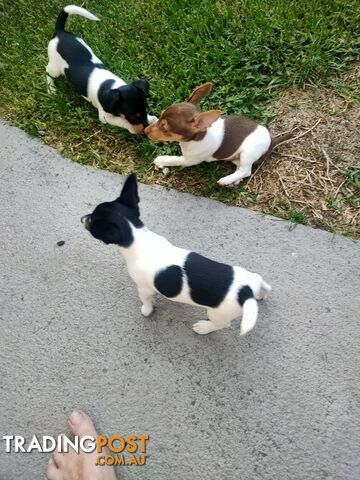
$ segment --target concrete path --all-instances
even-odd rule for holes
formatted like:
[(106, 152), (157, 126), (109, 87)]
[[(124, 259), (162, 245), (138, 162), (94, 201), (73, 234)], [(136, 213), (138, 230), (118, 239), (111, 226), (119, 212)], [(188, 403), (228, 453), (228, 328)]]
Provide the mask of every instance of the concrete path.
[[(116, 248), (97, 243), (83, 228), (78, 219), (101, 201), (113, 199), (121, 189), (123, 177), (72, 163), (50, 148), (14, 128), (0, 122), (0, 236), (1, 254), (0, 417), (0, 435), (56, 435), (66, 428), (66, 415), (75, 407), (86, 410), (95, 420), (98, 430), (104, 434), (150, 434), (147, 466), (118, 467), (121, 479), (152, 480), (281, 480), (360, 479), (360, 367), (360, 318), (359, 243), (300, 225), (290, 233), (286, 222), (205, 199), (166, 190), (158, 186), (140, 186), (142, 218), (147, 226), (177, 244), (229, 263), (242, 265), (263, 275), (273, 288), (273, 294), (261, 305), (258, 325), (250, 335), (239, 338), (239, 320), (230, 329), (200, 337), (191, 331), (192, 323), (204, 318), (205, 311), (158, 298), (156, 314), (148, 320), (141, 317), (138, 296)], [(3, 441), (0, 445), (0, 480), (42, 480), (48, 454), (5, 454)], [(65, 246), (57, 247), (58, 240), (65, 240)]]

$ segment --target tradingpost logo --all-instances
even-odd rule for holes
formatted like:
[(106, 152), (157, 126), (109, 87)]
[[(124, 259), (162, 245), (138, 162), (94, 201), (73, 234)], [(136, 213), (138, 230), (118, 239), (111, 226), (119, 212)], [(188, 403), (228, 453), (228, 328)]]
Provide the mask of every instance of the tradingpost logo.
[(53, 437), (48, 435), (40, 436), (35, 435), (28, 441), (24, 436), (16, 435), (4, 435), (2, 438), (6, 453), (29, 453), (35, 451), (42, 453), (51, 453), (55, 451), (63, 453), (68, 453), (71, 449), (79, 454), (80, 452), (89, 453), (97, 452), (96, 465), (102, 466), (107, 465), (145, 465), (147, 457), (147, 443), (149, 439), (149, 435), (129, 435), (125, 437), (120, 435), (116, 435), (108, 436), (100, 435), (96, 437), (90, 436), (75, 436), (73, 440), (64, 435)]

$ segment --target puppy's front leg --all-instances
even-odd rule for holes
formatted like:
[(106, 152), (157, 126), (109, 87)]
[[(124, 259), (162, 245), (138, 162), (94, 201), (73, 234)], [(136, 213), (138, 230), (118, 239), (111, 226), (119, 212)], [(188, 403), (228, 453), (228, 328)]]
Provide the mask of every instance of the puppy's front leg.
[(189, 158), (182, 156), (160, 156), (156, 157), (153, 163), (154, 163), (156, 167), (161, 168), (173, 166), (192, 166), (200, 163), (204, 160), (196, 158)]
[(153, 312), (154, 308), (153, 301), (154, 295), (154, 291), (138, 287), (138, 291), (139, 297), (143, 304), (141, 308), (141, 312), (143, 316), (147, 317), (151, 315)]
[(126, 129), (131, 133), (134, 134), (136, 133), (135, 130), (129, 122), (121, 117), (110, 114), (101, 109), (99, 111), (99, 120), (103, 123), (107, 123), (111, 125)]

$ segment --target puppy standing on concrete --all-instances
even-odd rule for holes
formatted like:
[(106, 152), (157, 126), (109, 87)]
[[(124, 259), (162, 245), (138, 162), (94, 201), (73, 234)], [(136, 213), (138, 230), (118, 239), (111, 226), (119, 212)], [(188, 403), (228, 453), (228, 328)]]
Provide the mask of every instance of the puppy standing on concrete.
[(158, 121), (145, 129), (145, 134), (152, 140), (157, 141), (180, 142), (181, 149), (183, 156), (158, 156), (153, 163), (160, 168), (175, 166), (190, 166), (198, 164), (204, 161), (209, 162), (220, 160), (230, 160), (236, 165), (237, 169), (234, 173), (220, 179), (218, 183), (223, 186), (232, 187), (236, 185), (243, 179), (251, 175), (252, 164), (264, 156), (270, 154), (271, 150), (279, 143), (284, 141), (293, 135), (287, 134), (272, 139), (268, 130), (251, 119), (239, 116), (221, 116), (219, 109), (200, 113), (200, 100), (209, 94), (212, 88), (212, 83), (206, 83), (196, 89), (186, 101), (179, 104), (172, 105), (163, 111)]
[(70, 4), (64, 8), (57, 18), (54, 35), (48, 46), (48, 52), (49, 62), (46, 68), (49, 91), (55, 91), (54, 79), (64, 74), (71, 83), (74, 89), (97, 108), (100, 121), (124, 128), (130, 132), (140, 134), (149, 123), (156, 121), (156, 117), (147, 115), (147, 105), (146, 98), (149, 93), (149, 85), (147, 81), (140, 79), (128, 84), (105, 68), (104, 64), (95, 55), (89, 46), (80, 38), (71, 33), (64, 30), (66, 21), (69, 15), (76, 14), (91, 20), (100, 20), (85, 9)]
[(243, 314), (240, 331), (242, 335), (250, 331), (256, 323), (258, 312), (257, 300), (265, 298), (272, 288), (260, 276), (237, 266), (231, 266), (211, 260), (193, 252), (174, 246), (164, 238), (148, 230), (140, 219), (138, 189), (135, 175), (129, 175), (119, 196), (115, 201), (99, 204), (92, 213), (81, 218), (91, 235), (105, 243), (118, 245), (125, 258), (129, 274), (137, 285), (140, 299), (143, 304), (141, 308), (142, 314), (147, 317), (154, 311), (153, 298), (157, 292), (174, 301), (205, 307), (210, 321), (200, 321), (193, 325), (193, 330), (199, 334), (205, 334), (227, 327), (233, 319)]

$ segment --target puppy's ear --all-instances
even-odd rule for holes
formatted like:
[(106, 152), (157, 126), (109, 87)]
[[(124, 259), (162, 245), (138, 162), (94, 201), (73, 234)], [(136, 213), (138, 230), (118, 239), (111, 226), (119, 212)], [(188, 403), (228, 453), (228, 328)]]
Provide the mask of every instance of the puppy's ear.
[(149, 95), (149, 82), (145, 79), (139, 79), (131, 83), (142, 92), (143, 92), (146, 97), (150, 96)]
[(122, 238), (121, 234), (121, 230), (117, 224), (104, 220), (98, 220), (90, 224), (89, 230), (91, 234), (96, 238), (102, 241), (107, 244), (121, 244)]
[(122, 98), (121, 93), (119, 89), (114, 89), (109, 91), (105, 99), (103, 99), (103, 105), (106, 110), (110, 112), (114, 110), (117, 103), (121, 102)]
[(212, 111), (203, 112), (195, 116), (193, 120), (192, 121), (192, 127), (194, 131), (199, 132), (203, 132), (207, 130), (215, 121), (219, 119), (221, 115), (221, 111), (217, 110), (210, 110)]
[(137, 182), (135, 173), (128, 176), (125, 182), (120, 195), (116, 201), (130, 208), (135, 209), (139, 216), (139, 210), (138, 206), (139, 202), (138, 189)]
[(193, 104), (198, 107), (202, 98), (206, 97), (210, 92), (213, 86), (212, 82), (208, 82), (196, 88), (188, 98), (186, 101)]

